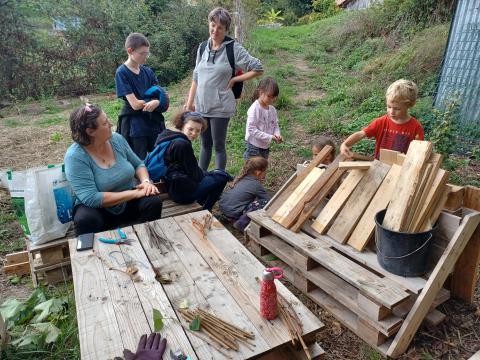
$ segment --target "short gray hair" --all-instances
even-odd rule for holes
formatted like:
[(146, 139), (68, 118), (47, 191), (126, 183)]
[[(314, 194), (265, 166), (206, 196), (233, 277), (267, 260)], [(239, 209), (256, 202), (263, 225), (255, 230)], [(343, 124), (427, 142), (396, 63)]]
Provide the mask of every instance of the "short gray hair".
[(219, 23), (225, 26), (227, 31), (230, 29), (231, 20), (231, 16), (229, 12), (225, 9), (221, 7), (217, 7), (210, 12), (208, 16), (208, 21), (210, 22), (214, 21)]

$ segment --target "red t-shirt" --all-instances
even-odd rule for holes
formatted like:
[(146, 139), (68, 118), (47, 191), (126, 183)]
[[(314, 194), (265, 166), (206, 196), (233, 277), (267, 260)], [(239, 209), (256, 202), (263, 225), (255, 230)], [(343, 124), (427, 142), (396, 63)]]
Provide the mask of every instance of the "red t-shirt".
[(403, 153), (407, 152), (410, 142), (414, 140), (424, 140), (424, 134), (423, 129), (418, 120), (412, 117), (406, 123), (399, 125), (394, 122), (386, 115), (376, 119), (365, 128), (363, 130), (369, 138), (374, 137), (376, 141), (375, 148), (375, 159), (379, 158), (380, 148), (398, 151)]

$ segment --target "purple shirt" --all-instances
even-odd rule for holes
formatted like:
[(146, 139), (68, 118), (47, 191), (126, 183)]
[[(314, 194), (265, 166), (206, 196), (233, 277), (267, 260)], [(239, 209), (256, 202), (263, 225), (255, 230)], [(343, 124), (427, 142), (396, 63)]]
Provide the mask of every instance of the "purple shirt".
[(248, 117), (247, 122), (245, 140), (249, 143), (257, 147), (264, 149), (268, 149), (274, 135), (280, 135), (280, 131), (278, 122), (277, 111), (273, 106), (269, 105), (268, 109), (263, 108), (257, 99), (250, 107), (247, 113)]

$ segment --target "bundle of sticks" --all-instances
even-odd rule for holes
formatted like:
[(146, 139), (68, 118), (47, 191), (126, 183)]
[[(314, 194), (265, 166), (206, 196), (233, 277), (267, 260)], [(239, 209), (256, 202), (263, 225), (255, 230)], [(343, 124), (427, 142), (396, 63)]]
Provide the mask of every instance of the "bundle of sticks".
[(252, 332), (245, 331), (229, 323), (228, 323), (212, 314), (201, 309), (192, 310), (184, 309), (177, 309), (183, 315), (185, 319), (191, 322), (198, 316), (200, 319), (200, 330), (207, 334), (212, 341), (227, 349), (231, 349), (237, 351), (239, 350), (238, 342), (242, 342), (245, 346), (251, 350), (257, 345), (250, 341), (256, 337)]
[(297, 342), (300, 343), (307, 357), (307, 359), (311, 360), (312, 358), (310, 353), (302, 337), (303, 331), (301, 322), (297, 314), (294, 310), (290, 302), (287, 301), (282, 295), (278, 294), (278, 306), (279, 314), (283, 322), (287, 328), (292, 340), (292, 345), (297, 346)]

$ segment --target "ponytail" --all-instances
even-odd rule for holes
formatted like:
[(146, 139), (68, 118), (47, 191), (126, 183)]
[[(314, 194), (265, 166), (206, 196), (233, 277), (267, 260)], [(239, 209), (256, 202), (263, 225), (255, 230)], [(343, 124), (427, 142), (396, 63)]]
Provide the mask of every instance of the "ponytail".
[(248, 159), (244, 164), (240, 173), (239, 174), (234, 180), (230, 186), (232, 188), (242, 179), (246, 176), (248, 175), (252, 175), (255, 171), (260, 171), (262, 172), (267, 170), (268, 166), (268, 160), (260, 156), (256, 156)]

